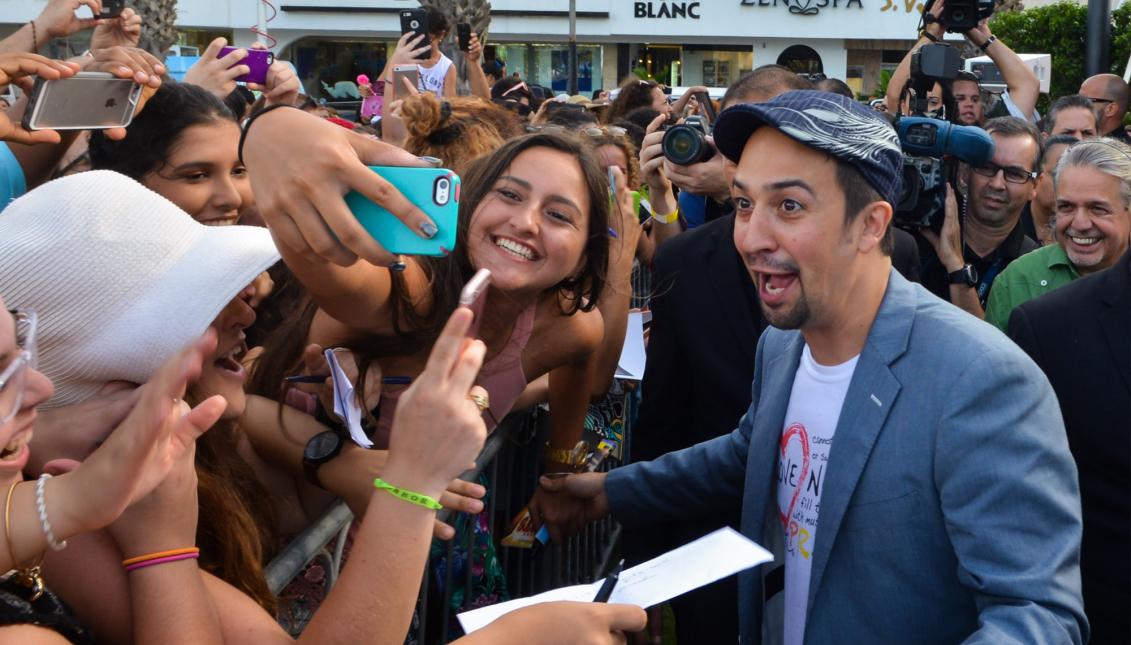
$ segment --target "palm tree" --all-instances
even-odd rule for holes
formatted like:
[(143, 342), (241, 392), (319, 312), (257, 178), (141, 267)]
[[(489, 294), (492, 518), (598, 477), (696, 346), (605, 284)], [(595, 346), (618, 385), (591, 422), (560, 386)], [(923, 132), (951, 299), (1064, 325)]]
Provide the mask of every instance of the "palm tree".
[(166, 50), (178, 41), (178, 32), (176, 28), (176, 0), (132, 0), (131, 4), (134, 9), (142, 18), (142, 30), (139, 47), (148, 51), (159, 58), (163, 58)]

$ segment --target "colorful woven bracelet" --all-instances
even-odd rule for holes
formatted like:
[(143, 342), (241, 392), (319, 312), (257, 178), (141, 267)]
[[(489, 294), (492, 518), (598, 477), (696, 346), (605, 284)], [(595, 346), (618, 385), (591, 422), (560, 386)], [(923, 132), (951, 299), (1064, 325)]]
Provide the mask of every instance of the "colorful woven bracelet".
[(433, 498), (423, 494), (399, 488), (390, 484), (379, 478), (374, 480), (374, 486), (378, 489), (386, 491), (398, 498), (411, 503), (433, 510), (439, 510), (444, 507)]
[(196, 559), (200, 556), (198, 552), (194, 552), (146, 560), (129, 565), (125, 567), (125, 572), (130, 572), (139, 569), (155, 565), (190, 559)]
[(182, 548), (173, 549), (142, 555), (129, 558), (122, 561), (122, 567), (128, 567), (137, 563), (166, 557), (183, 555), (188, 554), (199, 554), (199, 547), (186, 547)]

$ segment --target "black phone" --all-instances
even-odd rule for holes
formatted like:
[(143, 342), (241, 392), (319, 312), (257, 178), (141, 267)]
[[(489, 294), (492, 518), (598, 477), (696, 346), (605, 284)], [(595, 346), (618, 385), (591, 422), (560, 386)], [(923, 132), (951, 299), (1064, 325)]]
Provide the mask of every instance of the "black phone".
[(461, 22), (456, 25), (457, 32), (458, 46), (459, 49), (464, 52), (468, 52), (470, 48), (471, 27), (470, 23), (465, 23)]
[(125, 0), (103, 0), (101, 4), (102, 9), (101, 13), (96, 17), (100, 19), (111, 19), (119, 17), (126, 6)]
[[(423, 40), (417, 43), (418, 47), (429, 43), (430, 41), (428, 32), (429, 28), (426, 10), (418, 8), (416, 9), (402, 10), (400, 14), (401, 30), (402, 34), (415, 33), (423, 36)], [(415, 57), (419, 60), (428, 60), (431, 56), (431, 52), (429, 51)]]
[(715, 123), (717, 115), (708, 93), (706, 92), (696, 92), (694, 95), (699, 105), (703, 115), (705, 115), (712, 126)]

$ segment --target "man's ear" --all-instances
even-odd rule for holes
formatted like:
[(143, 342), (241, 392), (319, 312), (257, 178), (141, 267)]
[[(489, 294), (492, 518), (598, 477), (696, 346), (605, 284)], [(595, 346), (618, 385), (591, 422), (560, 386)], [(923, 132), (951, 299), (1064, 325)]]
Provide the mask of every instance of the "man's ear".
[(889, 228), (893, 215), (892, 205), (885, 201), (878, 201), (865, 206), (856, 218), (861, 232), (858, 244), (858, 251), (865, 254), (870, 253), (881, 246)]

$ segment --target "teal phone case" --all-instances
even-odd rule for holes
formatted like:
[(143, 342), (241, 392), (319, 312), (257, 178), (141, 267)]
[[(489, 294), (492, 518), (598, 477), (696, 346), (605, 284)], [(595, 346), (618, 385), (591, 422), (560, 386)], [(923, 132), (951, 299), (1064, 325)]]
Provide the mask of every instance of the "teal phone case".
[(388, 181), (434, 221), (439, 230), (433, 238), (427, 239), (408, 227), (389, 211), (371, 201), (356, 191), (348, 193), (345, 198), (346, 204), (365, 229), (380, 245), (391, 253), (409, 255), (441, 256), (453, 251), (456, 241), (461, 178), (449, 169), (438, 168), (370, 166), (372, 170)]

